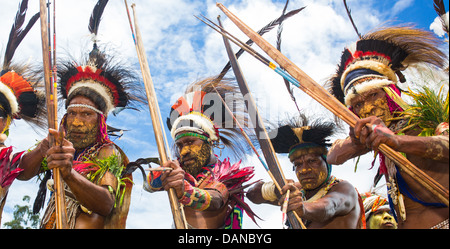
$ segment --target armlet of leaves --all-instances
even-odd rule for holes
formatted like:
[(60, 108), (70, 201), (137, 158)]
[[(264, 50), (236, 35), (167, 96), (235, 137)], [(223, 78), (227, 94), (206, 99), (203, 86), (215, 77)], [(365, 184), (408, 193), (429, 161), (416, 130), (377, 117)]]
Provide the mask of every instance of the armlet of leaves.
[(127, 177), (122, 177), (122, 172), (125, 168), (122, 162), (119, 161), (119, 155), (112, 155), (107, 158), (103, 159), (99, 159), (95, 158), (88, 161), (83, 162), (84, 164), (88, 165), (93, 169), (90, 173), (86, 175), (87, 179), (94, 183), (99, 184), (100, 180), (104, 175), (108, 172), (112, 173), (117, 180), (118, 184), (117, 186), (117, 190), (114, 190), (112, 186), (108, 186), (108, 189), (111, 194), (115, 196), (115, 203), (114, 207), (122, 205), (126, 189), (126, 181), (133, 183), (131, 179)]
[(426, 86), (424, 86), (416, 93), (411, 90), (406, 94), (412, 97), (414, 104), (399, 115), (405, 116), (409, 119), (407, 128), (419, 127), (422, 131), (418, 136), (433, 136), (438, 125), (444, 122), (449, 123), (449, 94), (448, 89), (446, 93), (444, 88), (445, 84), (443, 84), (438, 93)]

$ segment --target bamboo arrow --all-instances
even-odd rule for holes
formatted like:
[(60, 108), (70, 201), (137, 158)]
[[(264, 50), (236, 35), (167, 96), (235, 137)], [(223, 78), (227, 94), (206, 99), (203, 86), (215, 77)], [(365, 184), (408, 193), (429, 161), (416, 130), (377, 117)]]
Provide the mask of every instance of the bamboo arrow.
[[(43, 57), (44, 74), (46, 98), (46, 102), (48, 119), (48, 127), (56, 130), (58, 126), (57, 113), (57, 88), (56, 81), (53, 83), (51, 71), (51, 52), (49, 48), (49, 22), (47, 22), (47, 5), (44, 0), (40, 0), (40, 11), (41, 33)], [(53, 171), (55, 195), (56, 217), (56, 229), (68, 229), (67, 216), (65, 206), (65, 202), (63, 182), (62, 181), (59, 168), (55, 168)], [(53, 136), (49, 136), (49, 146), (59, 145)]]
[[(166, 148), (161, 121), (159, 106), (157, 100), (156, 94), (151, 76), (149, 67), (143, 44), (135, 10), (135, 4), (132, 4), (131, 7), (133, 11), (135, 32), (134, 36), (136, 48), (141, 69), (146, 92), (148, 100), (149, 109), (156, 141), (159, 153), (161, 165), (164, 165), (168, 160), (168, 154)], [(183, 210), (178, 201), (175, 190), (172, 187), (168, 192), (169, 199), (174, 220), (175, 226), (178, 229), (185, 229), (187, 228)]]
[[(235, 24), (235, 25), (251, 39), (266, 53), (290, 74), (299, 83), (298, 87), (303, 91), (321, 104), (352, 127), (354, 127), (359, 118), (347, 108), (339, 101), (311, 78), (274, 47), (255, 32), (220, 3), (216, 4)], [(409, 175), (428, 190), (440, 199), (445, 205), (449, 206), (449, 194), (448, 190), (415, 166), (398, 152), (384, 144), (380, 144), (379, 148), (381, 152), (396, 163), (405, 173)]]
[[(228, 40), (226, 37), (223, 37), (228, 56), (234, 73), (240, 89), (243, 96), (246, 96), (249, 100), (245, 102), (248, 112), (256, 114), (251, 116), (251, 120), (255, 128), (255, 134), (256, 134), (262, 151), (266, 160), (271, 173), (277, 181), (278, 186), (283, 187), (286, 183), (285, 177), (281, 168), (277, 157), (276, 156), (275, 151), (269, 138), (268, 134), (260, 116), (256, 104), (245, 79), (243, 75), (234, 53), (232, 50)], [(305, 228), (305, 227), (298, 215), (294, 212), (289, 212), (288, 216), (290, 224), (296, 229)], [(219, 24), (221, 24), (219, 18)]]

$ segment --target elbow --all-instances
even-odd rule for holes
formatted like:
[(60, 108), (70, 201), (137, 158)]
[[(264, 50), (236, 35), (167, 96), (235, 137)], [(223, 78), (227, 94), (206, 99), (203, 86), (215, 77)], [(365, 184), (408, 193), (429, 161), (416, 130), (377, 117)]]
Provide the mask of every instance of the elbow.
[(99, 203), (98, 201), (97, 204), (92, 205), (91, 210), (96, 213), (100, 215), (105, 217), (110, 215), (114, 209), (115, 201), (114, 195), (108, 191), (109, 190), (104, 189), (105, 191), (102, 198), (101, 197), (102, 201)]
[(327, 163), (329, 164), (336, 165), (340, 165), (344, 163), (340, 161), (339, 161), (337, 156), (333, 153), (329, 154), (327, 156)]
[(96, 209), (96, 213), (100, 215), (105, 217), (109, 216), (112, 212), (114, 207), (114, 200), (110, 198), (110, 200), (109, 200), (102, 205), (97, 211)]
[(344, 156), (339, 156), (339, 153), (332, 152), (330, 151), (327, 156), (327, 163), (333, 165), (341, 165), (345, 163), (349, 158), (343, 157)]

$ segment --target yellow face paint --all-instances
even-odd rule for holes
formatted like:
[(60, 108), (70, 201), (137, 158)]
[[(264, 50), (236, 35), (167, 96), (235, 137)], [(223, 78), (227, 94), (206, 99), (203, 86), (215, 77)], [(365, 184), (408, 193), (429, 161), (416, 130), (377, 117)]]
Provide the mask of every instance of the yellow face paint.
[[(67, 133), (66, 138), (73, 144), (74, 148), (78, 150), (83, 149), (96, 142), (98, 131), (98, 114), (94, 111), (88, 108), (82, 107), (74, 107), (67, 110), (66, 119), (66, 131)], [(94, 106), (94, 103), (89, 99), (82, 96), (78, 96), (73, 98), (70, 104), (84, 104)]]
[(372, 215), (369, 220), (369, 225), (370, 229), (397, 229), (398, 225), (393, 216), (388, 213), (390, 212), (384, 211)]
[(393, 117), (393, 115), (390, 111), (387, 100), (384, 90), (380, 88), (381, 89), (375, 89), (361, 94), (352, 99), (351, 104), (356, 114), (361, 118), (366, 118), (371, 116), (375, 116), (383, 120), (386, 126), (389, 126)]
[[(75, 120), (69, 125), (68, 123), (66, 138), (73, 143), (74, 148), (77, 149), (83, 149), (96, 142), (98, 130), (98, 124), (96, 120), (95, 123), (87, 123), (79, 122), (79, 120)], [(76, 123), (81, 123), (82, 125), (80, 126), (73, 124)]]
[(387, 125), (385, 126), (389, 126), (393, 117), (393, 116), (389, 109), (386, 98), (381, 98), (374, 101), (367, 101), (361, 111), (361, 118), (366, 118), (371, 116), (375, 116), (383, 120), (383, 122)]
[(327, 166), (323, 159), (322, 159), (320, 155), (307, 154), (297, 158), (293, 161), (294, 163), (296, 174), (298, 179), (302, 186), (306, 190), (311, 190), (315, 189), (320, 186), (327, 180), (328, 176), (328, 171)]
[(180, 161), (184, 170), (188, 173), (195, 177), (202, 171), (202, 167), (206, 165), (210, 157), (212, 152), (211, 147), (208, 143), (201, 140), (197, 138), (189, 137), (185, 137), (176, 142), (181, 145), (179, 146), (180, 152)]

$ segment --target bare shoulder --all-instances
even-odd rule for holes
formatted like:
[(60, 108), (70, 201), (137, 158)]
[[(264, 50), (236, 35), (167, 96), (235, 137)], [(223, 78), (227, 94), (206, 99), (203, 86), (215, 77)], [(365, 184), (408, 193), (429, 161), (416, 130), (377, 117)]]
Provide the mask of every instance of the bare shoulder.
[(357, 192), (354, 186), (349, 182), (345, 180), (339, 180), (339, 183), (331, 187), (329, 193), (339, 193), (344, 195), (348, 195), (350, 197), (357, 197)]
[(98, 153), (98, 158), (100, 159), (104, 159), (109, 157), (113, 155), (118, 155), (116, 156), (121, 157), (121, 154), (117, 146), (113, 144), (109, 144), (103, 147), (102, 147)]

